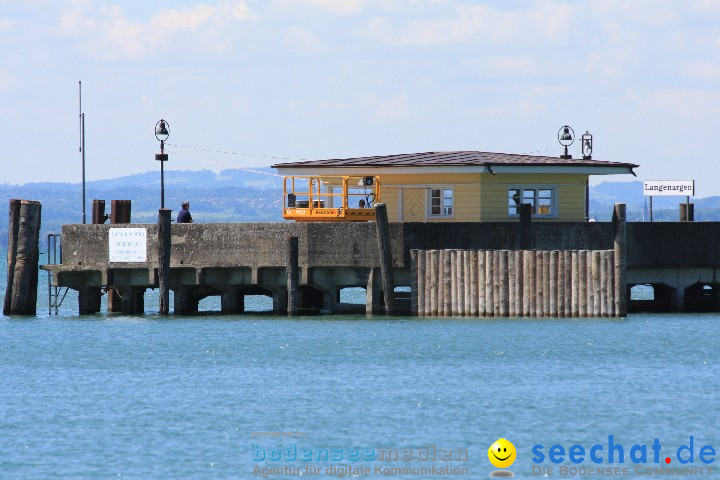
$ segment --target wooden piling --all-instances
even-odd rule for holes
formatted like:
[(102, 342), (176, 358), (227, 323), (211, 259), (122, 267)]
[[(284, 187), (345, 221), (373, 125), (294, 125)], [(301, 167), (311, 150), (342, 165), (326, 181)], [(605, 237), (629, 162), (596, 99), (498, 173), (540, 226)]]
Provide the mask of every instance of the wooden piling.
[(486, 290), (485, 286), (486, 270), (486, 257), (485, 252), (481, 250), (478, 253), (478, 269), (477, 273), (478, 299), (478, 315), (483, 317), (487, 315), (486, 310)]
[(430, 250), (424, 250), (425, 258), (425, 308), (425, 312), (426, 316), (432, 316), (432, 272), (432, 256)]
[(426, 272), (425, 251), (419, 250), (417, 253), (417, 302), (418, 316), (423, 317), (428, 316), (425, 307), (425, 290)]
[(501, 313), (501, 298), (502, 294), (501, 289), (501, 284), (499, 280), (499, 271), (501, 270), (500, 259), (500, 251), (496, 250), (492, 250), (493, 264), (493, 276), (492, 280), (493, 294), (493, 316), (498, 317)]
[(615, 282), (614, 289), (615, 305), (614, 312), (616, 316), (623, 317), (627, 316), (627, 297), (626, 274), (626, 205), (621, 203), (616, 203), (614, 209), (613, 217), (614, 233), (614, 274)]
[(131, 223), (131, 200), (111, 200), (111, 210), (110, 219), (112, 224), (124, 224)]
[(508, 317), (509, 303), (509, 298), (508, 251), (506, 250), (497, 251), (499, 268), (496, 274), (496, 281), (499, 287), (498, 289), (499, 295), (498, 304), (499, 316), (504, 317)]
[(287, 294), (287, 316), (296, 316), (299, 312), (299, 291), (298, 287), (299, 281), (299, 242), (298, 237), (292, 236), (287, 236), (286, 239), (287, 244), (286, 257)]
[(516, 288), (517, 268), (515, 256), (515, 251), (508, 251), (507, 257), (508, 295), (508, 309), (507, 316), (512, 317), (517, 316), (516, 306), (517, 302)]
[(599, 279), (600, 283), (599, 287), (600, 291), (600, 316), (604, 317), (608, 317), (607, 306), (606, 302), (608, 295), (606, 288), (607, 282), (607, 271), (606, 260), (608, 251), (604, 250), (598, 252), (599, 258)]
[(592, 283), (593, 296), (592, 313), (594, 317), (601, 317), (601, 302), (600, 279), (601, 275), (600, 268), (600, 251), (596, 251), (592, 251), (592, 263), (591, 267)]
[(439, 292), (441, 282), (440, 279), (440, 251), (436, 250), (430, 250), (431, 260), (431, 277), (430, 281), (431, 287), (431, 316), (438, 316), (440, 303)]
[(478, 253), (477, 249), (472, 251), (468, 252), (469, 272), (468, 276), (470, 287), (470, 316), (477, 317), (479, 313), (478, 296)]
[(158, 222), (158, 260), (159, 296), (159, 314), (164, 315), (169, 315), (169, 281), (171, 250), (171, 209), (159, 209)]
[(564, 251), (559, 251), (557, 257), (557, 317), (565, 317), (565, 260)]
[(442, 258), (443, 262), (443, 316), (452, 316), (452, 278), (451, 255), (451, 250), (443, 250), (443, 254)]
[(92, 224), (103, 224), (108, 219), (108, 215), (105, 214), (105, 201), (98, 199), (94, 199), (92, 205)]
[(540, 283), (542, 286), (542, 302), (537, 306), (540, 313), (538, 316), (546, 317), (549, 316), (549, 300), (550, 292), (549, 269), (549, 252), (545, 251), (538, 252), (541, 262), (539, 268)]
[(587, 251), (582, 250), (578, 252), (578, 313), (579, 317), (587, 317), (588, 313), (587, 307), (588, 305), (587, 300), (588, 296), (587, 289)]
[(450, 303), (450, 316), (458, 316), (457, 291), (458, 287), (457, 280), (457, 250), (450, 250), (450, 272), (451, 280)]
[(378, 245), (380, 260), (381, 275), (383, 288), (386, 317), (395, 314), (394, 299), (394, 277), (389, 225), (386, 206), (384, 203), (375, 204), (375, 211)]
[[(415, 316), (419, 316), (418, 300), (418, 285), (419, 281), (418, 260), (418, 250), (413, 248), (410, 252), (410, 268), (411, 270), (410, 274), (411, 286), (410, 284), (411, 292), (411, 315)], [(371, 269), (370, 275), (372, 275), (372, 271)]]
[(7, 283), (3, 311), (5, 315), (36, 315), (39, 250), (39, 235), (41, 223), (41, 202), (12, 199), (9, 203)]
[(580, 256), (578, 251), (571, 251), (571, 266), (572, 270), (571, 279), (571, 317), (576, 318), (580, 316), (579, 303), (580, 293), (579, 258)]
[(485, 253), (485, 280), (486, 316), (493, 317), (495, 313), (494, 291), (493, 278), (494, 280), (495, 268), (493, 251), (487, 250)]
[(564, 258), (565, 274), (564, 290), (565, 292), (565, 298), (564, 317), (572, 317), (572, 297), (571, 293), (572, 289), (572, 253), (566, 250), (562, 252)]
[(534, 287), (534, 269), (533, 271), (534, 261), (533, 252), (528, 250), (524, 250), (522, 255), (523, 259), (523, 283), (522, 287), (523, 305), (522, 316), (526, 317), (532, 317), (535, 315), (534, 310), (531, 305), (534, 301), (535, 296)]
[(614, 268), (614, 251), (607, 251), (605, 262), (606, 261), (606, 300), (606, 310), (609, 317), (615, 316), (614, 311), (614, 274), (613, 276)]
[(553, 317), (558, 317), (558, 282), (559, 278), (558, 273), (558, 251), (551, 251), (549, 254), (549, 276), (550, 292), (548, 316)]
[(462, 250), (463, 260), (463, 281), (464, 293), (463, 291), (464, 299), (464, 316), (470, 316), (472, 311), (470, 290), (471, 290), (470, 262), (470, 250)]
[(523, 315), (523, 284), (524, 266), (523, 251), (517, 249), (514, 253), (516, 269), (515, 286), (516, 297), (515, 312), (515, 316), (520, 317)]

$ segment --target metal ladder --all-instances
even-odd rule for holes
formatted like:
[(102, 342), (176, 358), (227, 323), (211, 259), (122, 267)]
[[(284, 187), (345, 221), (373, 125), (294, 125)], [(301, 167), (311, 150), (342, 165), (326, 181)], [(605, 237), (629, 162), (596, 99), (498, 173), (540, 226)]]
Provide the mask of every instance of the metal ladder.
[[(65, 286), (64, 293), (62, 287), (53, 286), (52, 270), (47, 270), (48, 278), (48, 311), (49, 315), (53, 314), (58, 315), (58, 310), (68, 292), (69, 288)], [(61, 234), (49, 233), (47, 243), (47, 263), (52, 265), (62, 263), (62, 255)]]

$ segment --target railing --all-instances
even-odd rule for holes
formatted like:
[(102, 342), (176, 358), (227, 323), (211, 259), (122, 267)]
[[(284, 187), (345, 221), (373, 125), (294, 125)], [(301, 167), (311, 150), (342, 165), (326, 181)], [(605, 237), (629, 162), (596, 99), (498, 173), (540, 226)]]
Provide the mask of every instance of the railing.
[[(58, 309), (67, 294), (69, 289), (65, 286), (64, 293), (62, 288), (53, 285), (52, 270), (47, 270), (48, 276), (48, 313), (52, 316), (54, 308), (54, 314), (58, 315)], [(48, 234), (47, 249), (48, 264), (62, 264), (62, 253), (61, 234)]]

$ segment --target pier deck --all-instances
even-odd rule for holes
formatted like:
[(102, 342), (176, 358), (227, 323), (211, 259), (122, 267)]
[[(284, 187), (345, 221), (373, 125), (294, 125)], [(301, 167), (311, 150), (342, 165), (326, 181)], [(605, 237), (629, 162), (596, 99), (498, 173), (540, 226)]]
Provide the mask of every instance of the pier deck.
[[(292, 236), (299, 238), (300, 309), (339, 313), (347, 307), (339, 302), (340, 289), (359, 286), (367, 291), (366, 313), (379, 313), (384, 309), (375, 223), (289, 223), (221, 223), (171, 225), (170, 289), (174, 292), (174, 313), (187, 314), (197, 311), (198, 300), (210, 295), (221, 296), (222, 312), (243, 313), (245, 295), (266, 295), (273, 298), (273, 311), (283, 313), (287, 308), (286, 281), (286, 238)], [(118, 292), (108, 309), (130, 313), (143, 313), (142, 297), (146, 289), (158, 287), (157, 225), (124, 224), (120, 225), (64, 225), (62, 231), (62, 262), (41, 267), (52, 272), (54, 285), (78, 290), (81, 314), (99, 312), (101, 295), (110, 288)], [(679, 223), (627, 223), (627, 288), (644, 283), (654, 287), (655, 300), (630, 303), (630, 310), (639, 308), (660, 311), (719, 310), (717, 270), (720, 264), (720, 223), (711, 222)], [(390, 230), (395, 286), (411, 285), (410, 251), (414, 249), (477, 249), (600, 250), (613, 248), (613, 223), (538, 223), (530, 225), (530, 245), (520, 246), (521, 225), (517, 223), (390, 223)], [(144, 263), (109, 263), (109, 232), (110, 228), (145, 228), (147, 232), (147, 257)]]

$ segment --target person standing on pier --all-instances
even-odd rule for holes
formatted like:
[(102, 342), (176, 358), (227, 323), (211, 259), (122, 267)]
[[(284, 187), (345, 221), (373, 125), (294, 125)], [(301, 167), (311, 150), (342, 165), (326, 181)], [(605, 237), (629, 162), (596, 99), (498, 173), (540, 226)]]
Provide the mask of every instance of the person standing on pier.
[(178, 214), (176, 222), (179, 223), (193, 223), (192, 217), (189, 211), (189, 205), (190, 207), (189, 201), (184, 201), (181, 206), (182, 207)]

